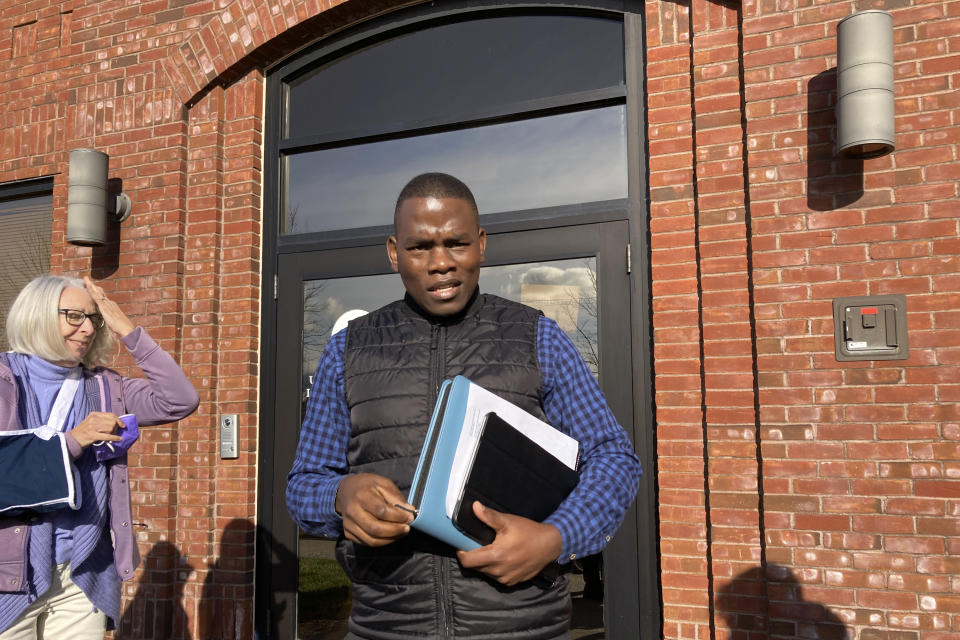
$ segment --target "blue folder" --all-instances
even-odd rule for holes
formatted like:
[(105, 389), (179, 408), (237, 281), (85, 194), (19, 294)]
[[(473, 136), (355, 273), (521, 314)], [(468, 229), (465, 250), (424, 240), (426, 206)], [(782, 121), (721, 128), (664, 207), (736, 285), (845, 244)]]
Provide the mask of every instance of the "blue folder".
[(464, 420), (471, 381), (461, 375), (443, 382), (427, 433), (423, 450), (415, 472), (407, 501), (418, 511), (412, 526), (460, 550), (471, 550), (481, 547), (479, 543), (460, 531), (446, 514), (445, 505), (449, 477)]
[[(574, 488), (579, 479), (576, 467), (578, 448), (577, 442), (502, 398), (473, 384), (462, 375), (442, 383), (407, 500), (417, 511), (411, 526), (466, 552), (492, 542), (496, 533), (473, 514), (472, 505), (475, 500), (502, 512), (514, 514), (541, 522), (552, 513)], [(459, 447), (474, 447), (461, 453), (467, 466), (457, 496), (449, 496), (452, 469)], [(465, 422), (476, 422), (467, 428), (472, 431), (466, 445), (460, 443)], [(452, 509), (451, 515), (446, 514), (448, 504)], [(470, 398), (475, 391), (476, 401)], [(548, 440), (554, 442), (546, 448)]]

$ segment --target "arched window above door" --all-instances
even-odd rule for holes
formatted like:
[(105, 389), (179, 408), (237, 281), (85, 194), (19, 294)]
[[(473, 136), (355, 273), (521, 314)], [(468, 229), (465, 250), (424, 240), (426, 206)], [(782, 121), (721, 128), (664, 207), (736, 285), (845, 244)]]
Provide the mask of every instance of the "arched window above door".
[(622, 200), (627, 197), (627, 168), (623, 18), (600, 13), (537, 13), (499, 10), (457, 14), (443, 19), (407, 24), (399, 29), (306, 53), (280, 70), (281, 111), (279, 154), (281, 234), (323, 233), (391, 225), (393, 201), (405, 182), (422, 171), (444, 171), (458, 176), (474, 189), (482, 215)]
[(412, 31), (404, 31), (371, 44), (362, 43), (333, 54), (288, 81), (288, 113), (285, 137), (335, 140), (397, 132), (486, 118), (507, 116), (601, 98), (622, 97), (625, 89), (622, 21), (592, 16), (563, 14), (545, 15), (502, 14), (450, 22), (432, 23)]

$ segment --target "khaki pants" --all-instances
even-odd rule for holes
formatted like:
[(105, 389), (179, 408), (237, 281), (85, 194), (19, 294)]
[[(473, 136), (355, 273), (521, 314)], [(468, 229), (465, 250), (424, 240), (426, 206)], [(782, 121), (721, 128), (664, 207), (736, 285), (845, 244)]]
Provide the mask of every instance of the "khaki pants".
[(38, 600), (28, 607), (8, 629), (0, 635), (1, 640), (103, 640), (106, 628), (106, 615), (95, 608), (78, 586), (74, 584), (70, 577), (70, 564), (62, 564), (55, 568), (50, 589)]

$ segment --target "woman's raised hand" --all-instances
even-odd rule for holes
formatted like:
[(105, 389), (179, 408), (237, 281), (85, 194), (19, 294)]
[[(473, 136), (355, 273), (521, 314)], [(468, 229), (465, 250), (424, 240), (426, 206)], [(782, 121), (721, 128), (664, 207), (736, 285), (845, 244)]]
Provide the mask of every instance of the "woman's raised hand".
[(134, 330), (135, 326), (117, 304), (108, 298), (102, 288), (91, 280), (87, 275), (83, 277), (88, 292), (99, 309), (99, 313), (103, 316), (106, 326), (120, 337), (124, 337)]

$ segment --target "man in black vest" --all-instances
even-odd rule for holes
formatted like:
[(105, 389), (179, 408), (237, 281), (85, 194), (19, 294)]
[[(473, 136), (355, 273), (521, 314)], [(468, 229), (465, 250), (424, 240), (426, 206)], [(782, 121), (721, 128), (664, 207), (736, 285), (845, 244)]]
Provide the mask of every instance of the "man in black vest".
[[(486, 243), (473, 194), (462, 182), (446, 174), (430, 173), (412, 179), (398, 197), (394, 220), (395, 233), (387, 242), (388, 257), (407, 289), (405, 298), (354, 320), (329, 341), (319, 364), (287, 490), (288, 510), (302, 528), (316, 535), (338, 538), (337, 557), (354, 585), (349, 638), (388, 640), (418, 637), (547, 640), (568, 637), (570, 604), (568, 584), (565, 575), (548, 584), (531, 580), (555, 560), (564, 563), (601, 550), (611, 539), (636, 493), (641, 469), (626, 434), (613, 417), (591, 373), (568, 338), (555, 323), (529, 307), (479, 292), (478, 281)], [(406, 499), (441, 381), (460, 374), (523, 408), (577, 439), (581, 446), (580, 483), (558, 510), (542, 523), (474, 504), (475, 515), (497, 532), (493, 543), (472, 551), (458, 551), (411, 528)]]

